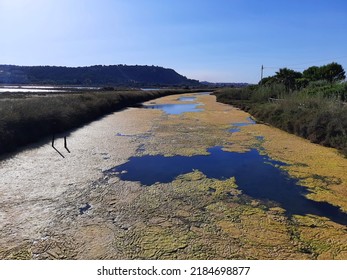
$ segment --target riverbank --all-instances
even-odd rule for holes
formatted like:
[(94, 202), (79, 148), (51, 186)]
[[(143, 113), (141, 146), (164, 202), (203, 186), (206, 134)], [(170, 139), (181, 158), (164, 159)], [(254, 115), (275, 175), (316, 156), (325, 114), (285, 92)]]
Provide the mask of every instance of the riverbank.
[(333, 98), (329, 99), (318, 96), (313, 96), (305, 95), (301, 92), (295, 94), (282, 96), (282, 98), (272, 98), (278, 96), (282, 89), (263, 89), (259, 87), (255, 88), (250, 87), (241, 89), (237, 88), (222, 89), (214, 92), (219, 102), (235, 106), (249, 113), (261, 121), (288, 132), (309, 140), (313, 143), (338, 149), (343, 155), (347, 157), (347, 106)]
[(8, 94), (0, 96), (0, 154), (3, 154), (14, 151), (28, 144), (33, 143), (45, 137), (52, 137), (52, 135), (62, 133), (81, 126), (108, 114), (126, 107), (152, 99), (169, 95), (189, 92), (189, 90), (180, 90), (135, 91), (101, 91), (77, 93), (41, 94), (29, 93), (31, 94)]

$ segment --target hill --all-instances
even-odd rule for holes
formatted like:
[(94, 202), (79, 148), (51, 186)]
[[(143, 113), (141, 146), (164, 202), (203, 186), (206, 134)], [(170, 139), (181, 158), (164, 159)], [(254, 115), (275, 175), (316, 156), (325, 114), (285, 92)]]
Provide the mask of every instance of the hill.
[(0, 84), (23, 84), (52, 85), (64, 85), (103, 86), (107, 85), (112, 86), (135, 86), (139, 87), (146, 86), (199, 86), (199, 81), (190, 79), (179, 74), (175, 70), (156, 66), (141, 66), (115, 65), (105, 66), (99, 65), (84, 67), (41, 66), (26, 66), (4, 65), (0, 65)]

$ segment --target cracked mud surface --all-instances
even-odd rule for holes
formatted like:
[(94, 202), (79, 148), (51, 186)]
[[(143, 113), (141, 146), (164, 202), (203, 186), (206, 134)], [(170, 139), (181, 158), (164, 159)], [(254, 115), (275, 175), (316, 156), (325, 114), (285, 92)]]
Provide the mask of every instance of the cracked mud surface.
[[(222, 146), (226, 151), (243, 152), (255, 148), (275, 159), (289, 164), (281, 168), (310, 190), (309, 198), (318, 201), (325, 201), (347, 211), (347, 161), (334, 150), (312, 144), (307, 141), (268, 126), (261, 124), (239, 127), (240, 132), (230, 133), (231, 124), (246, 122), (249, 114), (227, 105), (216, 103), (214, 96), (196, 95), (196, 101), (204, 111), (173, 115), (168, 115), (159, 110), (132, 108), (115, 113), (71, 133), (67, 140), (71, 154), (64, 153), (62, 137), (57, 140), (56, 146), (67, 158), (62, 158), (51, 148), (49, 142), (40, 147), (33, 147), (0, 162), (0, 259), (347, 259), (347, 235), (346, 226), (331, 221), (327, 218), (311, 215), (288, 217), (280, 206), (244, 195), (237, 185), (237, 178), (222, 180), (210, 178), (197, 169), (180, 175), (171, 182), (142, 187), (139, 182), (122, 181), (114, 174), (110, 174), (104, 171), (126, 162), (132, 156), (153, 155), (180, 156), (207, 155), (207, 149), (213, 146)], [(159, 104), (192, 102), (177, 100), (179, 96), (170, 96), (149, 102)]]

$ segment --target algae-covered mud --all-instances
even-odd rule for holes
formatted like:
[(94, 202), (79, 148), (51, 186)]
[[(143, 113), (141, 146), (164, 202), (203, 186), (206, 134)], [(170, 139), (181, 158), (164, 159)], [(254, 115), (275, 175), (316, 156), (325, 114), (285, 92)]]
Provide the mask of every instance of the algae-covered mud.
[[(61, 158), (49, 145), (34, 147), (0, 162), (0, 258), (5, 259), (347, 259), (347, 161), (335, 150), (312, 144), (307, 141), (263, 124), (258, 124), (246, 113), (231, 106), (216, 103), (214, 95), (191, 94), (171, 96), (151, 101), (138, 108), (131, 108), (111, 115), (73, 132), (68, 139), (70, 153)], [(55, 146), (63, 148), (62, 141)]]

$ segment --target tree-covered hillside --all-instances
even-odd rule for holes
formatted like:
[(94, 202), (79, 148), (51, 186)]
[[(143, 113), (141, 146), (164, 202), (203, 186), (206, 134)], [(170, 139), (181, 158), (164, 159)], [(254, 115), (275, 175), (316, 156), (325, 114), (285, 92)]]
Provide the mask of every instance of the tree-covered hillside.
[(85, 67), (69, 67), (47, 66), (26, 66), (0, 65), (0, 84), (35, 84), (66, 85), (83, 85), (88, 86), (92, 85), (129, 86), (194, 86), (199, 85), (198, 81), (186, 78), (171, 69), (155, 66), (135, 66), (121, 65), (101, 66), (101, 65)]

